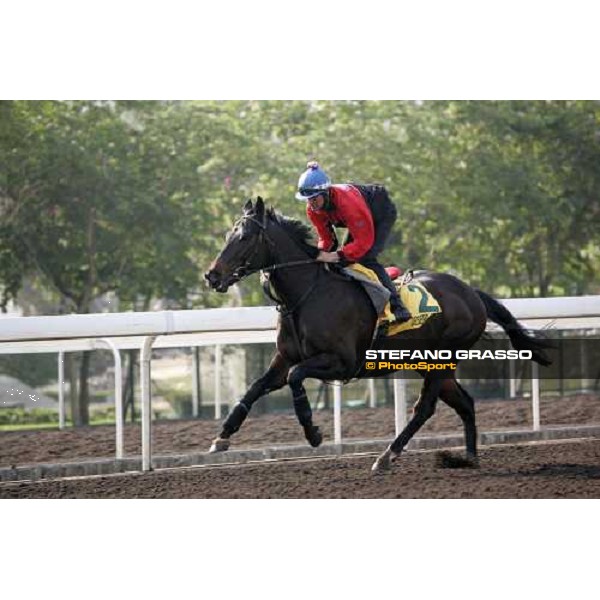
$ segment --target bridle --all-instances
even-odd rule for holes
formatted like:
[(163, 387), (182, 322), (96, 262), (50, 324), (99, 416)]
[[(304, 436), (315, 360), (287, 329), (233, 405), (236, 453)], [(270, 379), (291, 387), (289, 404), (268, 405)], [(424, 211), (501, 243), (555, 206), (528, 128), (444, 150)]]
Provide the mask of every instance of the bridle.
[(320, 262), (315, 259), (307, 259), (283, 262), (274, 264), (267, 267), (252, 267), (252, 263), (266, 241), (267, 247), (274, 248), (276, 244), (268, 233), (268, 216), (265, 210), (262, 221), (248, 214), (244, 214), (235, 224), (234, 228), (241, 224), (243, 226), (248, 220), (259, 226), (259, 234), (253, 249), (245, 260), (232, 274), (235, 282), (256, 272), (261, 272), (263, 279), (263, 292), (277, 304), (276, 308), (287, 322), (298, 352), (303, 361), (306, 357), (303, 352), (295, 322), (292, 314), (304, 303), (317, 287), (322, 269), (317, 269), (314, 280), (292, 307), (287, 306), (282, 298), (276, 296), (271, 289), (270, 274), (276, 270)]
[(307, 259), (278, 263), (265, 267), (252, 267), (252, 263), (262, 247), (265, 241), (269, 247), (273, 248), (277, 245), (268, 234), (267, 228), (268, 224), (268, 218), (265, 210), (262, 222), (253, 216), (246, 214), (236, 221), (234, 228), (241, 224), (243, 226), (247, 221), (251, 221), (259, 227), (259, 232), (257, 241), (254, 245), (253, 250), (239, 267), (231, 273), (235, 283), (248, 276), (258, 272), (264, 273), (268, 273), (279, 269), (309, 264), (319, 262), (315, 259)]

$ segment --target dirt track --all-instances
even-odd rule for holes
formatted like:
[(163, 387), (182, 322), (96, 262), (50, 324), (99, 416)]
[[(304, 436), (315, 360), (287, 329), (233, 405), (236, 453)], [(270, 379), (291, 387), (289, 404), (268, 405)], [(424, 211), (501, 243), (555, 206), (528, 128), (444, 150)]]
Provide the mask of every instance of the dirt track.
[[(196, 468), (70, 480), (0, 484), (0, 498), (562, 498), (600, 498), (600, 439), (483, 448), (480, 457), (481, 467), (476, 470), (441, 469), (436, 466), (436, 454), (432, 452), (407, 452), (395, 463), (391, 474), (372, 476), (369, 469), (375, 457), (336, 458), (212, 468)], [(76, 430), (0, 433), (0, 465), (21, 465), (39, 462), (56, 462), (114, 455), (114, 427), (95, 427)], [(154, 453), (161, 454), (205, 450), (219, 428), (215, 421), (156, 422), (153, 435)], [(288, 443), (305, 443), (293, 415), (271, 415), (249, 418), (235, 439), (235, 448)], [(600, 424), (600, 402), (597, 397), (583, 396), (564, 399), (546, 399), (542, 401), (542, 424)], [(393, 408), (347, 410), (343, 414), (343, 433), (346, 438), (392, 438), (394, 426)], [(477, 409), (479, 430), (531, 427), (530, 401), (478, 402)], [(463, 430), (460, 421), (446, 406), (440, 406), (436, 414), (423, 430), (423, 434)], [(126, 427), (126, 454), (140, 453), (140, 428), (134, 425)], [(331, 439), (332, 421), (330, 412), (315, 412), (315, 421), (323, 428), (327, 439)]]
[[(0, 432), (0, 466), (17, 466), (43, 462), (55, 462), (115, 456), (115, 434), (114, 425), (74, 429), (9, 432)], [(153, 425), (153, 453), (165, 454), (206, 451), (219, 430), (219, 424), (211, 420), (188, 420), (190, 421), (158, 422)], [(251, 414), (241, 429), (233, 438), (233, 449), (279, 444), (306, 444), (294, 414), (283, 414), (256, 416)], [(578, 424), (600, 424), (600, 398), (591, 395), (557, 399), (543, 399), (541, 403), (541, 421), (543, 425)], [(388, 439), (394, 436), (394, 408), (344, 410), (342, 414), (342, 434), (345, 439)], [(480, 431), (499, 429), (532, 427), (531, 402), (527, 400), (483, 401), (476, 404), (477, 423)], [(446, 432), (462, 432), (462, 424), (453, 411), (439, 402), (438, 410), (421, 431), (423, 435)], [(129, 456), (141, 454), (141, 433), (139, 425), (126, 425), (125, 430), (125, 453)], [(324, 432), (325, 441), (331, 441), (333, 433), (332, 411), (315, 411), (314, 419)]]
[(569, 442), (499, 446), (482, 449), (480, 468), (475, 470), (449, 470), (436, 467), (435, 453), (408, 452), (397, 461), (389, 474), (373, 476), (369, 470), (374, 458), (368, 457), (285, 462), (214, 468), (191, 468), (150, 473), (31, 483), (14, 483), (0, 484), (0, 498), (316, 498), (600, 498), (600, 439)]

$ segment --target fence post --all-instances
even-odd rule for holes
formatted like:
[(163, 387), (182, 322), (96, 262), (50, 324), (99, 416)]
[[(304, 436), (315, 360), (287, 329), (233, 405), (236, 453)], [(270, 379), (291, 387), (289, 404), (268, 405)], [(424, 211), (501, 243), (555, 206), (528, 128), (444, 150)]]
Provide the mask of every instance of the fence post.
[(111, 339), (103, 338), (100, 342), (106, 344), (111, 351), (113, 355), (115, 369), (114, 374), (115, 411), (116, 435), (116, 458), (121, 460), (124, 456), (124, 421), (123, 406), (122, 383), (122, 363), (120, 353)]
[(341, 421), (341, 417), (342, 385), (340, 381), (333, 381), (334, 391), (334, 442), (336, 446), (341, 447), (342, 440)]
[(192, 348), (192, 416), (196, 419), (199, 415), (200, 384), (199, 369), (199, 347)]
[(152, 345), (157, 336), (146, 336), (142, 345), (140, 360), (141, 368), (142, 434), (142, 471), (148, 471), (152, 469), (151, 452), (151, 421), (152, 417), (151, 410), (151, 361)]
[(406, 426), (407, 422), (407, 415), (406, 380), (402, 377), (393, 377), (394, 396), (395, 418), (395, 425), (396, 435), (397, 437)]
[(222, 352), (222, 348), (220, 344), (215, 345), (215, 357), (214, 380), (215, 394), (214, 399), (215, 407), (215, 419), (217, 420), (221, 419), (221, 400), (222, 396), (221, 391), (221, 372)]
[(508, 361), (509, 365), (509, 398), (512, 399), (516, 398), (517, 393), (516, 366), (515, 361), (512, 360)]
[(533, 427), (533, 431), (540, 431), (540, 395), (539, 372), (539, 368), (537, 362), (532, 362), (532, 377), (531, 381), (532, 399)]
[(66, 415), (64, 397), (64, 352), (60, 351), (58, 355), (58, 392), (59, 396), (58, 401), (59, 425), (59, 429), (65, 429)]
[(369, 405), (368, 403), (369, 408), (375, 408), (377, 403), (376, 388), (374, 379), (368, 379), (369, 399)]

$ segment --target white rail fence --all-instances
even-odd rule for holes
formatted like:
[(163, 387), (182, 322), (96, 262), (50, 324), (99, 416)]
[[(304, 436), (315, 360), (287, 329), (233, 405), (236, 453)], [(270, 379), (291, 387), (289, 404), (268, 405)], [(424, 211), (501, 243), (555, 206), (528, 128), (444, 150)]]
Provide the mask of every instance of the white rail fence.
[[(153, 348), (215, 346), (218, 359), (222, 345), (230, 344), (273, 343), (278, 315), (274, 307), (254, 307), (142, 313), (110, 313), (83, 315), (5, 318), (0, 319), (0, 354), (57, 352), (59, 379), (59, 424), (64, 428), (63, 357), (65, 352), (88, 350), (109, 349), (115, 358), (116, 458), (123, 458), (123, 423), (120, 350), (139, 349), (141, 370), (142, 469), (152, 469), (151, 416), (151, 353)], [(501, 301), (528, 328), (545, 328), (549, 327), (585, 329), (600, 326), (600, 295), (535, 299), (514, 299)], [(394, 379), (396, 431), (400, 431), (406, 424), (406, 380)], [(334, 443), (341, 444), (341, 384), (334, 385)], [(539, 380), (534, 366), (532, 378), (533, 429), (540, 429), (539, 406)], [(215, 406), (215, 418), (220, 418), (219, 392), (217, 390)], [(214, 374), (220, 376), (220, 359)]]

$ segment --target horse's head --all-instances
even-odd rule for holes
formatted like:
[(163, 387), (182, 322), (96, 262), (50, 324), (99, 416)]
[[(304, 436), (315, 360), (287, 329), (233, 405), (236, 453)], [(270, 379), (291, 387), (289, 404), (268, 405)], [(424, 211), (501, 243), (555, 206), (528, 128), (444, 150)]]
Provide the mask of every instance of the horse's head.
[(225, 245), (204, 276), (209, 286), (219, 292), (226, 292), (228, 288), (249, 273), (265, 266), (269, 254), (267, 246), (268, 242), (265, 233), (268, 218), (262, 198), (258, 197), (254, 207), (251, 200), (247, 201), (243, 209), (243, 213), (226, 237)]

